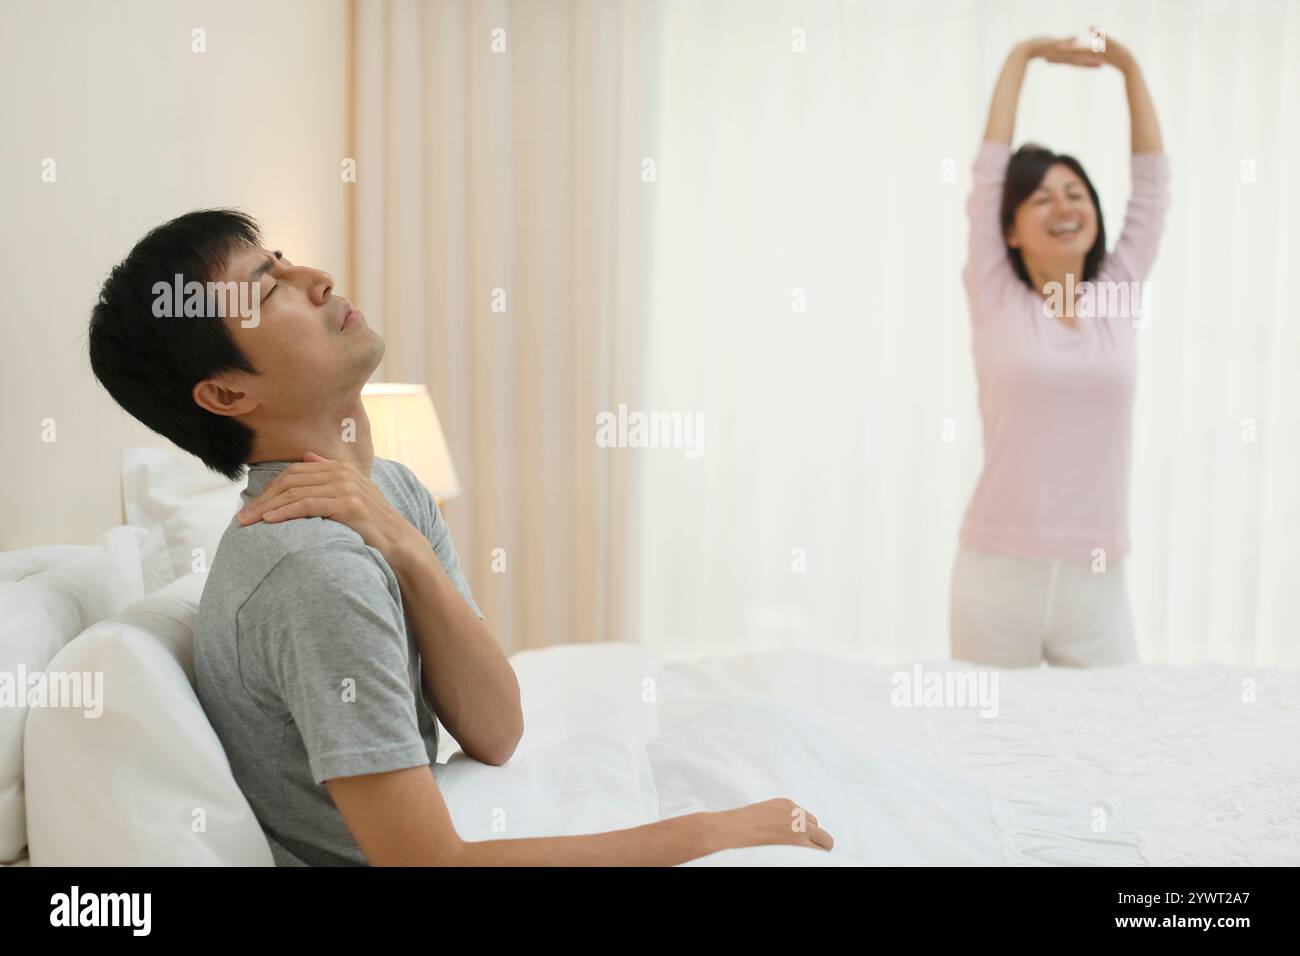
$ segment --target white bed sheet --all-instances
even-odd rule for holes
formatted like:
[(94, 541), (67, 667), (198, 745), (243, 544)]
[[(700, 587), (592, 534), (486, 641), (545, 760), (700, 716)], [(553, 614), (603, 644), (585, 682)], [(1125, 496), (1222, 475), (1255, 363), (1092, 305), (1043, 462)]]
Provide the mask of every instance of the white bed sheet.
[[(592, 832), (787, 795), (813, 812), (837, 840), (833, 853), (789, 847), (760, 847), (714, 854), (693, 865), (1060, 865), (1227, 865), (1300, 863), (1300, 673), (1270, 669), (1134, 666), (1104, 670), (1034, 669), (999, 672), (999, 715), (989, 720), (970, 709), (900, 708), (891, 705), (891, 677), (899, 671), (790, 649), (696, 661), (669, 661), (639, 646), (604, 644), (523, 652), (512, 657), (524, 698), (526, 731), (509, 765), (494, 769), (455, 757), (456, 743), (445, 734), (437, 773), (458, 828), (467, 839)], [(926, 670), (970, 670), (968, 666), (937, 661)]]

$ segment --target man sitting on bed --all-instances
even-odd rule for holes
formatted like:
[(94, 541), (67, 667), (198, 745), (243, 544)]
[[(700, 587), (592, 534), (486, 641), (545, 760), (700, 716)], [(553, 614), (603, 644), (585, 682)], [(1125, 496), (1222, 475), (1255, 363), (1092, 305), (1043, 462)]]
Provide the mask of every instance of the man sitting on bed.
[[(256, 222), (237, 211), (209, 210), (187, 214), (148, 233), (106, 279), (90, 320), (89, 351), (93, 372), (124, 410), (233, 481), (247, 474), (243, 511), (232, 520), (213, 558), (200, 605), (195, 637), (196, 691), (280, 865), (675, 864), (725, 848), (767, 844), (831, 847), (831, 837), (789, 799), (776, 799), (727, 811), (694, 813), (625, 830), (591, 835), (465, 842), (458, 837), (436, 783), (437, 717), (471, 758), (499, 766), (510, 758), (524, 732), (518, 682), (471, 595), (443, 516), (425, 488), (403, 464), (374, 457), (361, 390), (384, 356), (384, 341), (334, 288), (332, 276), (265, 249)], [(229, 283), (216, 297), (190, 296), (190, 284)]]

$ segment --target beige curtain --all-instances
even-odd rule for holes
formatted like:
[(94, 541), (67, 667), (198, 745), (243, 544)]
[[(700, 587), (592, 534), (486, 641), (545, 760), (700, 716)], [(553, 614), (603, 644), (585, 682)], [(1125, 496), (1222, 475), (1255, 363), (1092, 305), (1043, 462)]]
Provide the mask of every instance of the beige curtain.
[(505, 650), (622, 638), (633, 610), (627, 600), (632, 548), (627, 457), (595, 446), (595, 415), (638, 400), (637, 368), (646, 331), (652, 183), (642, 181), (643, 159), (653, 158), (658, 26), (651, 6), (617, 2), (390, 2), (355, 0), (352, 11), (351, 122), (357, 174), (351, 212), (354, 297), (386, 339), (387, 354), (375, 380), (426, 383), (431, 390), (464, 490), (444, 507), (472, 588)]

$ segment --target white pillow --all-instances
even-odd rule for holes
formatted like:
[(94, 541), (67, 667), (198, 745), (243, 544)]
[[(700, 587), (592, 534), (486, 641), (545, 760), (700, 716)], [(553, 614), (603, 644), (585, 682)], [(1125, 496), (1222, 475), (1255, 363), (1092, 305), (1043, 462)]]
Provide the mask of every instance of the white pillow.
[[(50, 664), (50, 671), (103, 673), (102, 715), (90, 719), (77, 709), (34, 709), (27, 723), (28, 833), (33, 866), (156, 865), (273, 865), (273, 859), (256, 817), (237, 785), (221, 745), (193, 691), (193, 630), (205, 575), (194, 572), (76, 637)], [(534, 721), (532, 746), (499, 768), (458, 756), (434, 769), (459, 836), (468, 840), (597, 832), (641, 825), (658, 819), (658, 802), (642, 738), (621, 726), (559, 733)], [(192, 832), (195, 809), (206, 812), (206, 832)], [(639, 661), (628, 667), (629, 681), (646, 669)], [(530, 681), (525, 697), (540, 704)], [(533, 706), (528, 711), (537, 718), (544, 708)]]
[(595, 833), (644, 825), (659, 820), (659, 803), (644, 742), (620, 730), (591, 730), (536, 747), (498, 767), (480, 763), (459, 753), (433, 770), (459, 838), (469, 841)]
[[(512, 760), (531, 753), (535, 749), (548, 749), (597, 726), (644, 742), (660, 735), (655, 683), (665, 662), (662, 655), (643, 646), (618, 642), (575, 644), (520, 651), (510, 656), (510, 663), (519, 681), (526, 728)], [(444, 762), (461, 748), (450, 734), (443, 733), (439, 742), (439, 761)]]
[(31, 711), (26, 705), (31, 673), (43, 670), (60, 649), (90, 625), (115, 613), (143, 595), (140, 545), (145, 535), (142, 529), (121, 525), (102, 534), (94, 546), (72, 546), (70, 559), (57, 564), (56, 548), (46, 546), (4, 555), (6, 568), (28, 570), (17, 580), (0, 582), (0, 694), (14, 694), (12, 704), (0, 695), (0, 863), (18, 860), (27, 842), (24, 807), (23, 741), (24, 725)]
[(0, 582), (14, 582), (65, 563), (77, 557), (83, 557), (95, 550), (95, 545), (52, 545), (39, 546), (0, 553)]
[[(147, 529), (150, 535), (142, 554), (147, 594), (195, 570), (207, 570), (215, 554), (222, 535), (240, 506), (240, 495), (246, 483), (240, 481), (232, 482), (209, 470), (198, 458), (179, 450), (136, 447), (123, 449), (121, 459), (124, 502), (127, 523)], [(196, 567), (195, 549), (202, 549), (202, 565)]]
[(193, 631), (206, 574), (193, 572), (78, 636), (49, 664), (52, 671), (103, 674), (102, 713), (97, 718), (70, 708), (33, 709), (27, 723), (28, 833), (33, 866), (273, 865), (272, 853), (252, 810), (235, 781), (223, 748), (193, 690)]
[(448, 732), (442, 731), (435, 775), (459, 837), (469, 841), (509, 838), (584, 834), (640, 826), (660, 819), (659, 800), (646, 750), (646, 741), (658, 735), (658, 722), (651, 682), (663, 665), (660, 655), (642, 646), (612, 643), (595, 645), (571, 645), (516, 653), (509, 659), (520, 684), (525, 733), (512, 757), (503, 767), (490, 766), (468, 759)]

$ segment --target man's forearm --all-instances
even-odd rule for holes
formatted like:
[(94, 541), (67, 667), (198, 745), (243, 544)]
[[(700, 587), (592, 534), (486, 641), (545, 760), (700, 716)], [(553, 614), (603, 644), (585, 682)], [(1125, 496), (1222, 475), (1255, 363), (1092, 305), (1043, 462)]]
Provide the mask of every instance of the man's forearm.
[(392, 556), (385, 555), (394, 570), (421, 655), (422, 672), (439, 719), (471, 758), (494, 764), (504, 763), (512, 754), (523, 730), (519, 685), (509, 661), (484, 623), (480, 620), (456, 588), (426, 539), (420, 536), (395, 549)]
[(504, 839), (461, 843), (454, 864), (469, 866), (672, 866), (724, 849), (731, 844), (723, 832), (720, 814), (697, 812), (628, 829), (584, 835), (534, 838)]

